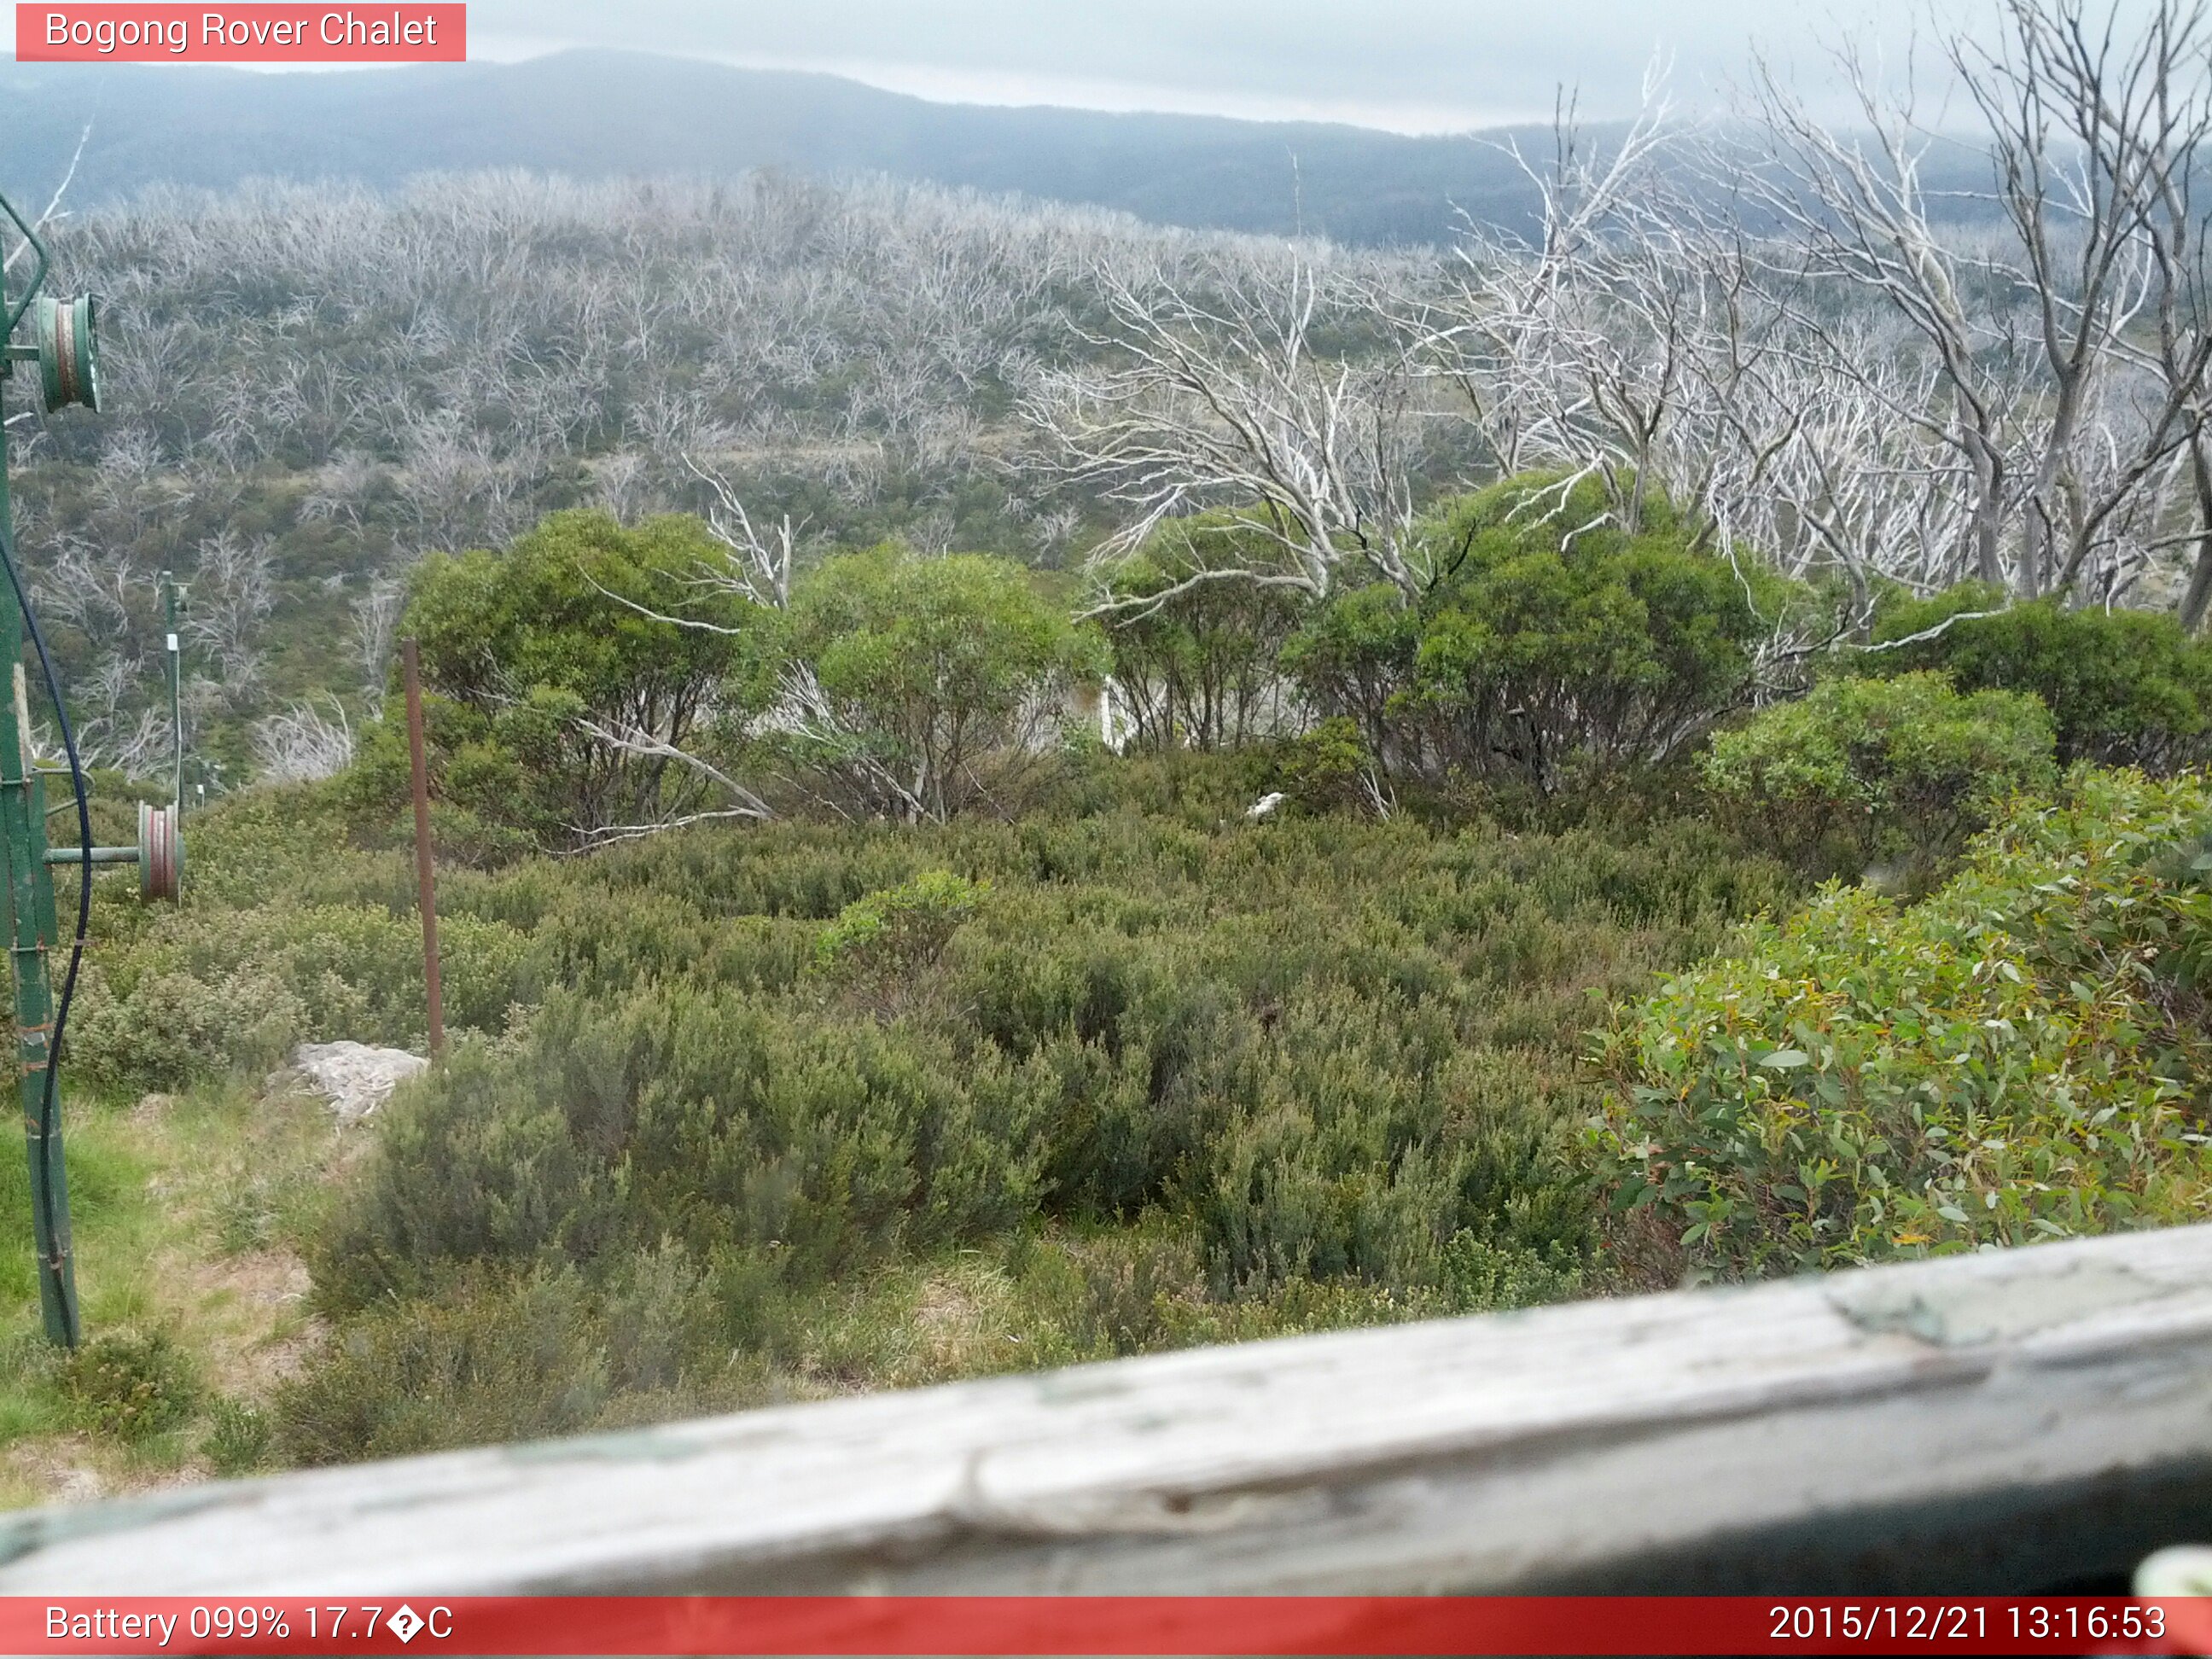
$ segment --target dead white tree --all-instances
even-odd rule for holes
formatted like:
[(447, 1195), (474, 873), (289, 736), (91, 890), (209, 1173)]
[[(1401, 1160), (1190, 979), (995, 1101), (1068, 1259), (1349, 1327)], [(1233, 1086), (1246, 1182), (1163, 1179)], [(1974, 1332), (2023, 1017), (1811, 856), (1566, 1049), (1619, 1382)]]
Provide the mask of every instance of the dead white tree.
[[(1155, 269), (1137, 279), (1107, 266), (1094, 272), (1111, 326), (1082, 337), (1107, 366), (1048, 374), (1024, 410), (1057, 447), (1050, 464), (1061, 477), (1099, 489), (1130, 511), (1125, 526), (1099, 550), (1104, 564), (1135, 549), (1163, 520), (1200, 508), (1221, 508), (1253, 531), (1267, 562), (1227, 561), (1136, 603), (1155, 606), (1202, 582), (1231, 580), (1288, 587), (1323, 598), (1344, 579), (1386, 580), (1413, 595), (1436, 574), (1413, 532), (1417, 508), (1416, 463), (1434, 409), (1407, 336), (1373, 282), (1327, 273), (1310, 255), (1298, 254), (1283, 269), (1212, 270), (1205, 287)], [(1365, 330), (1369, 349), (1358, 358), (1324, 350), (1317, 340), (1325, 324)]]
[(1603, 476), (1616, 507), (1633, 522), (1656, 475), (1686, 383), (1686, 362), (1704, 296), (1699, 264), (1685, 245), (1689, 216), (1672, 216), (1647, 198), (1664, 185), (1661, 163), (1674, 143), (1661, 64), (1647, 73), (1639, 113), (1616, 146), (1594, 151), (1564, 98), (1555, 118), (1553, 155), (1540, 165), (1514, 143), (1504, 145), (1536, 197), (1533, 234), (1463, 219), (1453, 259), (1453, 278), (1435, 301), (1417, 310), (1425, 360), (1459, 390), (1502, 474), (1544, 466)]
[[(1955, 207), (1926, 184), (1930, 158), (1947, 140), (1864, 53), (1847, 42), (1832, 54), (1870, 138), (1846, 137), (1817, 120), (1767, 65), (1759, 66), (1756, 99), (1770, 142), (1766, 167), (1748, 172), (1765, 208), (1794, 233), (1816, 272), (1877, 298), (1915, 332), (1941, 368), (1939, 398), (1893, 405), (1893, 413), (1958, 452), (1973, 501), (1957, 573), (2004, 585), (2018, 596), (2121, 591), (2142, 567), (2181, 453), (2199, 436), (2212, 348), (2206, 344), (2197, 260), (2201, 237), (2185, 199), (2212, 118), (2201, 9), (2184, 0), (2155, 0), (2146, 20), (2113, 6), (2095, 21), (2079, 0), (1998, 0), (1995, 28), (1947, 33), (1942, 55), (1981, 124), (1993, 167), (1990, 188), (1968, 193), (1999, 215), (1998, 234), (1970, 238), (1957, 228)], [(1828, 357), (1839, 374), (1868, 366), (1845, 349)]]
[(397, 630), (404, 605), (404, 586), (389, 577), (373, 577), (366, 592), (352, 604), (354, 656), (360, 672), (360, 685), (373, 710), (380, 707)]
[(705, 518), (710, 532), (728, 552), (726, 589), (757, 604), (779, 611), (787, 609), (798, 527), (787, 514), (764, 536), (757, 527), (741, 497), (723, 473), (705, 465), (687, 452), (683, 458), (686, 467), (709, 488), (713, 498)]
[[(33, 231), (42, 231), (69, 216), (64, 203), (93, 131), (92, 123), (87, 123), (81, 130), (75, 146), (62, 174), (45, 206), (31, 222)], [(0, 262), (0, 270), (13, 270), (19, 260), (29, 252), (30, 243), (20, 240)]]
[[(2000, 583), (2007, 577), (2002, 546), (2012, 458), (2006, 434), (2020, 394), (2000, 325), (1974, 305), (1981, 275), (1941, 228), (1923, 176), (1929, 154), (1938, 140), (1919, 120), (1910, 91), (1893, 93), (1855, 44), (1846, 40), (1832, 53), (1834, 64), (1854, 98), (1866, 139), (1841, 137), (1817, 118), (1765, 59), (1753, 64), (1758, 112), (1770, 142), (1762, 166), (1743, 174), (1762, 204), (1790, 233), (1813, 274), (1878, 297), (1907, 324), (1942, 368), (1942, 405), (1907, 403), (1890, 411), (1958, 451), (1972, 483), (1967, 564), (1947, 574)], [(1827, 353), (1827, 364), (1849, 369), (1847, 351)]]
[(283, 711), (256, 720), (249, 731), (262, 780), (276, 783), (314, 781), (334, 775), (351, 763), (355, 745), (352, 730), (343, 703), (334, 696), (324, 700), (333, 714), (328, 717), (311, 700), (295, 702)]
[(2212, 355), (2201, 318), (2156, 361), (2166, 373), (2141, 378), (2148, 399), (2128, 397), (2128, 369), (2145, 361), (2136, 342), (2172, 266), (2157, 246), (2167, 191), (2195, 168), (2212, 115), (2203, 7), (2192, 0), (2156, 0), (2146, 25), (2123, 34), (2118, 7), (2094, 21), (2078, 0), (2005, 0), (2005, 28), (1988, 39), (1960, 33), (1946, 42), (1954, 68), (1993, 133), (1997, 199), (2016, 238), (2030, 305), (2031, 338), (2046, 368), (2050, 412), (2025, 489), (2024, 589), (2068, 592), (2136, 498), (2140, 488), (2191, 434)]
[(185, 626), (220, 667), (225, 692), (234, 703), (249, 698), (260, 683), (260, 626), (275, 606), (274, 550), (267, 537), (247, 541), (227, 527), (201, 544), (193, 584), (194, 602)]

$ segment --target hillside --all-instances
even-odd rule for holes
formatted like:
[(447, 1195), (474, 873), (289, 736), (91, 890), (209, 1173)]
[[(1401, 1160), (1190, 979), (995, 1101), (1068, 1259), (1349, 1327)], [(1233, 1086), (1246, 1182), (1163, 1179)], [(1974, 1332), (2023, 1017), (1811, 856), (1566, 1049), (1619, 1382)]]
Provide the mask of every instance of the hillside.
[(1449, 236), (1459, 210), (1484, 221), (1518, 219), (1534, 199), (1524, 176), (1497, 145), (1513, 132), (1420, 139), (1340, 125), (932, 103), (824, 75), (747, 70), (640, 54), (570, 52), (514, 64), (479, 63), (292, 76), (130, 65), (0, 64), (0, 87), (13, 122), (4, 186), (31, 199), (58, 176), (86, 122), (93, 126), (76, 187), (85, 206), (106, 204), (156, 182), (223, 189), (248, 179), (345, 179), (386, 188), (422, 172), (514, 167), (592, 179), (659, 176), (726, 179), (763, 167), (824, 178), (860, 173), (1109, 208), (1157, 223), (1269, 234), (1325, 235), (1352, 245), (1437, 242)]
[(1108, 273), (1165, 273), (1224, 293), (1311, 265), (1346, 298), (1375, 283), (1430, 281), (1437, 259), (1158, 228), (1123, 216), (873, 179), (830, 185), (758, 172), (726, 184), (534, 179), (507, 173), (422, 180), (392, 195), (331, 185), (148, 195), (69, 222), (55, 240), (63, 283), (102, 295), (105, 407), (21, 425), (12, 435), (19, 526), (79, 702), (78, 720), (100, 763), (143, 771), (160, 633), (156, 574), (170, 568), (188, 583), (186, 670), (197, 780), (219, 789), (259, 769), (247, 738), (254, 725), (308, 699), (330, 720), (334, 696), (357, 718), (381, 696), (400, 584), (423, 552), (501, 544), (552, 509), (598, 502), (624, 516), (716, 505), (695, 463), (721, 476), (764, 527), (790, 516), (802, 559), (896, 535), (927, 550), (988, 550), (1066, 573), (1114, 522), (1100, 489), (1041, 469), (1042, 437), (1021, 405), (1091, 357)]

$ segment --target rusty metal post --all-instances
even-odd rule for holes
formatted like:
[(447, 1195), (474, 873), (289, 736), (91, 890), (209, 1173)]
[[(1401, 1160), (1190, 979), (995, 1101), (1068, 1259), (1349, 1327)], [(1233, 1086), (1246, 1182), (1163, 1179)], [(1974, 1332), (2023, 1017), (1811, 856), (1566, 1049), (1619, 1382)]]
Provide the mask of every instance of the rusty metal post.
[(402, 646), (408, 738), (410, 758), (416, 850), (423, 944), (429, 1048), (434, 1057), (443, 1052), (444, 1035), (434, 887), (434, 862), (429, 822), (427, 768), (417, 641), (410, 636)]

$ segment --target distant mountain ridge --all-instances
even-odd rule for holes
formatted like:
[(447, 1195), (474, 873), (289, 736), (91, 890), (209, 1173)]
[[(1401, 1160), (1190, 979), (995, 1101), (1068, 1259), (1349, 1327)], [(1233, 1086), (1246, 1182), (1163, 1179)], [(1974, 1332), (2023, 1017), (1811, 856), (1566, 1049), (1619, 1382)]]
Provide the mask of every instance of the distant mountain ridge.
[(634, 52), (572, 52), (520, 63), (416, 66), (348, 73), (269, 75), (207, 67), (0, 64), (8, 138), (0, 180), (20, 200), (45, 201), (88, 119), (94, 128), (71, 196), (82, 206), (114, 201), (157, 180), (217, 189), (251, 177), (349, 178), (383, 186), (424, 171), (515, 167), (586, 177), (672, 173), (723, 177), (763, 166), (823, 175), (860, 171), (1118, 209), (1156, 222), (1272, 234), (1310, 233), (1364, 245), (1441, 241), (1461, 210), (1489, 222), (1521, 218), (1533, 204), (1526, 179), (1495, 142), (1515, 135), (1549, 145), (1547, 131), (1417, 138), (1345, 125), (936, 103), (827, 75), (750, 70)]

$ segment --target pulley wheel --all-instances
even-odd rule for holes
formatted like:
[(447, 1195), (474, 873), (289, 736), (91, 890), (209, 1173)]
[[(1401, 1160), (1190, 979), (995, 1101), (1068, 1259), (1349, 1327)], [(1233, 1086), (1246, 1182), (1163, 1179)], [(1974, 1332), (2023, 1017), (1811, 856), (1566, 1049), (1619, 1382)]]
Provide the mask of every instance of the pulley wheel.
[(180, 896), (183, 851), (176, 806), (155, 806), (142, 802), (139, 806), (138, 846), (142, 900), (175, 902)]
[(70, 300), (42, 295), (35, 301), (33, 323), (45, 407), (51, 413), (74, 404), (96, 411), (99, 406), (98, 359), (95, 329), (97, 306), (92, 295), (81, 295)]

